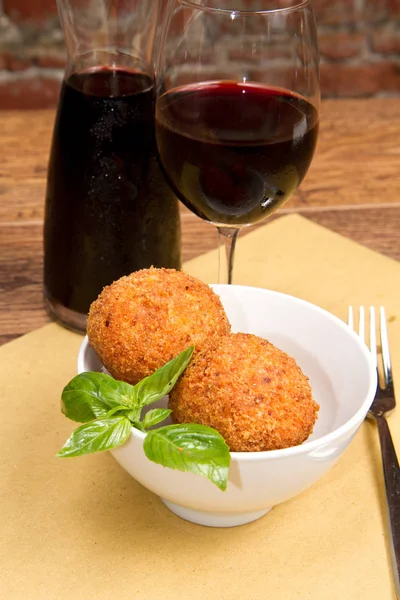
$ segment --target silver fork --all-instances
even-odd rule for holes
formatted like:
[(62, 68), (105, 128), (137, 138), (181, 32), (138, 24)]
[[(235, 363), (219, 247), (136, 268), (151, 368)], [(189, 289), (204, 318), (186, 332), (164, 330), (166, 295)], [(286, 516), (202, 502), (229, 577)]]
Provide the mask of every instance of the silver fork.
[[(374, 307), (370, 307), (369, 316), (370, 325), (369, 332), (369, 347), (374, 358), (378, 373), (378, 383), (375, 397), (368, 413), (377, 423), (379, 435), (385, 484), (391, 546), (391, 553), (394, 579), (397, 598), (400, 598), (400, 468), (388, 424), (385, 417), (386, 413), (394, 409), (396, 404), (395, 400), (389, 347), (385, 312), (384, 307), (380, 307), (379, 316), (379, 324), (382, 362), (382, 371), (381, 382), (379, 377), (377, 345), (376, 340), (376, 323)], [(365, 343), (365, 314), (364, 307), (360, 307), (359, 316), (359, 335)], [(354, 322), (353, 309), (349, 306), (348, 321), (349, 326), (354, 329)]]

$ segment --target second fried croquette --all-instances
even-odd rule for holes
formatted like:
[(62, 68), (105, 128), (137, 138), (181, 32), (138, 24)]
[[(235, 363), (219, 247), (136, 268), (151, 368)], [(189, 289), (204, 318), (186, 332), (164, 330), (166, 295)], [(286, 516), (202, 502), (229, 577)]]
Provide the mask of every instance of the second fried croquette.
[(229, 333), (230, 325), (220, 300), (210, 287), (199, 280), (182, 272), (171, 269), (161, 269), (151, 268), (142, 270), (121, 278), (103, 289), (97, 300), (92, 303), (87, 320), (87, 332), (90, 344), (105, 367), (114, 378), (133, 384), (151, 374), (191, 345), (195, 345), (195, 353), (204, 350), (218, 337)]
[(223, 436), (231, 451), (262, 451), (280, 449), (298, 445), (307, 439), (311, 433), (320, 407), (313, 399), (308, 379), (303, 373), (294, 359), (264, 339), (250, 334), (237, 333), (225, 336), (207, 350), (193, 359), (170, 394), (169, 406), (172, 410), (173, 421), (180, 423), (199, 423), (213, 427)]

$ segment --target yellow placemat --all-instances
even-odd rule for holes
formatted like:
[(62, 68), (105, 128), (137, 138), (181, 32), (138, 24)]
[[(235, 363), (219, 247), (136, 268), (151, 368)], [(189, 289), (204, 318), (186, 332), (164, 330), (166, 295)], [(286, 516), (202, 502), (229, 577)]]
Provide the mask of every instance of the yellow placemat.
[[(205, 528), (183, 521), (168, 511), (157, 497), (144, 489), (122, 470), (108, 453), (63, 461), (53, 457), (72, 430), (72, 424), (59, 413), (60, 389), (76, 373), (76, 357), (81, 337), (52, 324), (0, 348), (0, 598), (31, 600), (105, 600), (146, 599), (291, 600), (390, 600), (393, 596), (385, 514), (384, 490), (376, 428), (371, 423), (364, 424), (342, 459), (321, 481), (297, 498), (276, 507), (262, 519), (248, 525), (230, 529)], [(395, 377), (400, 382), (400, 265), (296, 216), (284, 217), (239, 240), (235, 274), (235, 282), (266, 287), (290, 293), (318, 304), (345, 318), (348, 303), (385, 304), (391, 320), (389, 328)], [(189, 262), (185, 269), (207, 281), (216, 280), (211, 268), (217, 259), (214, 252)], [(389, 417), (393, 437), (400, 451), (400, 412)]]

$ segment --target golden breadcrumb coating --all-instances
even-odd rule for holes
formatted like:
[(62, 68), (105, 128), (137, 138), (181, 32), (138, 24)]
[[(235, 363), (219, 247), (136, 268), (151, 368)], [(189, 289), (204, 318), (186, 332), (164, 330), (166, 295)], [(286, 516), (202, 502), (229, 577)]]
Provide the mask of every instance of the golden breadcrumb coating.
[(170, 394), (169, 406), (173, 411), (172, 416), (174, 421), (180, 423), (198, 423), (210, 426), (219, 431), (232, 451), (262, 451), (280, 449), (298, 445), (307, 439), (311, 433), (320, 407), (313, 399), (310, 385), (295, 360), (266, 340), (251, 334), (236, 333), (221, 338), (210, 348), (193, 359)]
[(220, 300), (210, 287), (197, 279), (184, 273), (173, 269), (161, 269), (151, 268), (142, 270), (121, 278), (103, 289), (97, 300), (92, 303), (87, 320), (87, 333), (91, 345), (105, 367), (115, 379), (122, 380), (134, 384), (166, 363), (191, 345), (195, 345), (195, 353), (208, 347), (219, 336), (229, 334), (230, 325)]

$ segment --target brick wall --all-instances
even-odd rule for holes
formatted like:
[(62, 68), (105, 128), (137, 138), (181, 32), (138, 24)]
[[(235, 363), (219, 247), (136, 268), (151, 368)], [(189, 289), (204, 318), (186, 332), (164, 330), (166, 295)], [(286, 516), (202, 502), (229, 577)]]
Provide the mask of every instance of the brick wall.
[[(321, 59), (321, 87), (323, 97), (400, 96), (400, 0), (313, 0), (318, 24)], [(55, 0), (0, 0), (0, 108), (48, 108), (56, 105), (65, 62), (64, 44), (58, 21)]]

